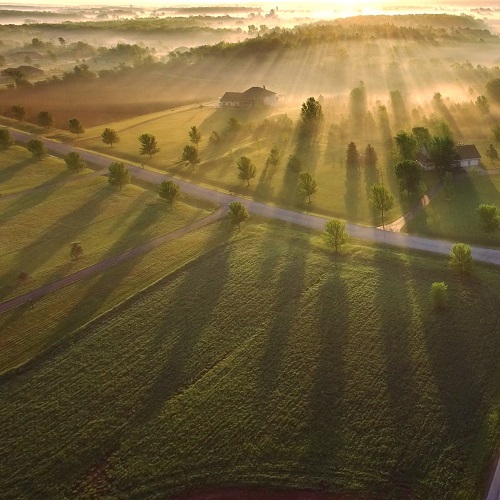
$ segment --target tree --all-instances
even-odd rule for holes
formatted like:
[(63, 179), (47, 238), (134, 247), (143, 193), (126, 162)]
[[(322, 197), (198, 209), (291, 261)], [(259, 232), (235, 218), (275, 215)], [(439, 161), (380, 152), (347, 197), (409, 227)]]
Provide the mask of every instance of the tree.
[(189, 134), (190, 141), (195, 145), (197, 153), (198, 153), (198, 146), (202, 136), (196, 126), (192, 126), (190, 131)]
[(274, 144), (273, 144), (268, 157), (266, 161), (266, 166), (277, 167), (281, 161), (281, 157), (279, 148)]
[(426, 127), (416, 127), (412, 128), (412, 134), (416, 140), (417, 142), (417, 148), (419, 148), (423, 145), (427, 145), (430, 141), (431, 139), (431, 135), (429, 131)]
[(478, 96), (475, 103), (478, 108), (482, 113), (487, 114), (489, 113), (490, 107), (489, 101), (485, 95), (482, 95)]
[(71, 244), (70, 251), (70, 256), (72, 260), (77, 260), (83, 253), (83, 249), (80, 243), (78, 242), (74, 242)]
[(306, 102), (303, 103), (301, 109), (301, 119), (304, 124), (309, 125), (318, 124), (323, 118), (323, 113), (321, 104), (313, 97), (309, 97)]
[(377, 153), (376, 152), (374, 148), (371, 144), (368, 144), (365, 150), (365, 154), (364, 159), (365, 165), (371, 167), (375, 167), (377, 163), (378, 159)]
[(287, 169), (291, 172), (299, 172), (301, 163), (299, 157), (295, 155), (290, 155), (287, 164)]
[(64, 158), (64, 160), (68, 169), (73, 170), (74, 170), (78, 173), (80, 169), (81, 169), (85, 168), (86, 164), (86, 163), (78, 152), (69, 152)]
[(228, 126), (230, 131), (235, 132), (240, 130), (242, 126), (241, 123), (236, 117), (233, 116), (229, 118), (228, 122)]
[(371, 192), (370, 203), (377, 209), (381, 212), (383, 228), (385, 230), (384, 214), (394, 206), (394, 196), (389, 192), (385, 186), (378, 184), (373, 184), (371, 188)]
[(487, 95), (489, 96), (490, 100), (498, 104), (500, 104), (500, 78), (496, 78), (487, 82), (486, 87)]
[(18, 69), (11, 68), (7, 68), (4, 72), (7, 76), (10, 76), (13, 80), (14, 84), (17, 88), (31, 85), (26, 79), (25, 74), (21, 71)]
[(394, 138), (397, 154), (400, 160), (415, 160), (418, 149), (418, 143), (416, 138), (412, 135), (405, 132), (399, 132)]
[(194, 171), (194, 169), (196, 164), (200, 163), (200, 159), (198, 155), (198, 152), (196, 147), (191, 145), (186, 145), (184, 148), (181, 159), (189, 164), (191, 164)]
[(130, 175), (129, 170), (125, 168), (123, 162), (114, 162), (109, 166), (108, 181), (111, 186), (118, 186), (120, 191), (124, 185), (130, 183)]
[(81, 123), (78, 119), (74, 118), (69, 120), (69, 131), (74, 134), (78, 134), (77, 135), (79, 139), (80, 134), (84, 133), (85, 131)]
[(119, 136), (115, 130), (109, 128), (105, 128), (101, 135), (101, 140), (102, 138), (103, 143), (108, 144), (112, 147), (114, 143), (118, 143), (120, 140)]
[(430, 293), (431, 299), (434, 309), (445, 309), (448, 304), (448, 288), (445, 282), (434, 282), (431, 286)]
[(399, 181), (401, 188), (402, 189), (407, 191), (408, 195), (417, 188), (420, 183), (421, 179), (421, 168), (418, 162), (414, 160), (404, 160), (397, 163), (394, 168), (396, 177)]
[(180, 189), (179, 185), (174, 182), (170, 180), (165, 180), (160, 184), (159, 191), (159, 196), (163, 199), (169, 204), (171, 209), (173, 208), (173, 204), (180, 195)]
[(240, 230), (240, 224), (249, 218), (249, 214), (247, 209), (243, 203), (239, 202), (231, 202), (229, 206), (229, 217), (233, 224), (236, 224)]
[(43, 142), (37, 139), (31, 139), (26, 143), (26, 147), (31, 154), (38, 160), (40, 160), (47, 156), (47, 151)]
[(336, 253), (338, 251), (338, 247), (347, 242), (349, 237), (348, 233), (346, 229), (346, 223), (339, 219), (335, 218), (325, 223), (325, 229), (324, 236), (326, 241), (329, 245), (334, 247)]
[(141, 134), (138, 139), (141, 145), (140, 148), (140, 155), (147, 155), (151, 158), (153, 154), (155, 154), (159, 152), (158, 144), (155, 136), (151, 134)]
[(496, 149), (492, 144), (490, 144), (486, 152), (486, 156), (494, 163), (496, 159), (497, 161), (499, 158), (498, 152)]
[(241, 156), (237, 162), (238, 178), (241, 180), (247, 181), (247, 186), (249, 186), (250, 180), (256, 176), (256, 168), (252, 161), (246, 156)]
[(351, 141), (348, 145), (346, 155), (346, 165), (350, 167), (358, 167), (360, 162), (360, 156), (355, 143)]
[(219, 134), (215, 131), (212, 131), (211, 136), (210, 134), (209, 140), (210, 144), (215, 145), (219, 144), (220, 142), (220, 138)]
[(317, 192), (317, 184), (315, 180), (309, 172), (300, 172), (298, 177), (298, 189), (301, 195), (308, 198), (308, 202), (311, 203), (311, 196)]
[(66, 44), (66, 40), (62, 37), (59, 37), (58, 40), (61, 46), (64, 46)]
[(487, 233), (489, 238), (491, 238), (492, 234), (499, 228), (500, 224), (500, 216), (498, 212), (498, 209), (495, 205), (481, 204), (477, 210), (479, 217), (479, 225), (482, 230)]
[(500, 125), (496, 124), (496, 125), (492, 127), (491, 131), (496, 142), (500, 142)]
[(13, 105), (10, 109), (12, 116), (16, 119), (21, 122), (25, 120), (26, 114), (25, 108), (19, 105)]
[(473, 263), (473, 259), (471, 249), (469, 245), (462, 243), (457, 243), (453, 245), (452, 250), (450, 256), (450, 265), (458, 270), (461, 274), (467, 274), (471, 270)]
[(39, 125), (43, 127), (48, 128), (52, 127), (54, 124), (54, 120), (50, 112), (46, 111), (41, 111), (37, 116), (37, 121)]
[(8, 129), (0, 129), (0, 148), (6, 150), (4, 149), (8, 149), (12, 144), (13, 146), (13, 141), (10, 133)]
[(457, 154), (455, 144), (452, 138), (448, 136), (443, 137), (435, 136), (430, 141), (428, 149), (430, 156), (437, 169), (442, 173), (446, 170), (449, 170), (452, 166), (457, 157)]

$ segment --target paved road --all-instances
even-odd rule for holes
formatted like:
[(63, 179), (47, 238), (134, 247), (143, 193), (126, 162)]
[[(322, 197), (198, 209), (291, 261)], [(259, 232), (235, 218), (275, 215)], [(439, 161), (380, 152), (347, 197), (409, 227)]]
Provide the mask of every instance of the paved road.
[(99, 273), (113, 266), (121, 263), (138, 255), (148, 252), (153, 249), (199, 228), (207, 224), (223, 217), (226, 213), (227, 207), (221, 207), (210, 215), (181, 228), (149, 241), (141, 245), (128, 250), (120, 254), (102, 261), (48, 284), (13, 298), (4, 302), (0, 303), (0, 313), (4, 312), (19, 306), (38, 299), (52, 292), (81, 280)]
[[(142, 169), (134, 165), (124, 162), (130, 170), (133, 177), (158, 184), (164, 179), (171, 179), (180, 185), (182, 191), (193, 196), (226, 206), (233, 201), (243, 201), (251, 212), (263, 216), (321, 230), (327, 218), (294, 211), (258, 202), (207, 187), (198, 185), (163, 174), (146, 169)], [(352, 237), (394, 246), (419, 250), (445, 255), (450, 253), (453, 242), (392, 232), (354, 224), (347, 224), (348, 232)], [(113, 160), (101, 154), (81, 149), (65, 144), (42, 138), (48, 150), (57, 156), (63, 156), (70, 151), (78, 151), (84, 159), (103, 168), (108, 166)], [(500, 265), (500, 250), (489, 249), (480, 247), (472, 247), (473, 257), (478, 261)], [(24, 132), (11, 129), (11, 134), (15, 140), (23, 142), (37, 136)]]

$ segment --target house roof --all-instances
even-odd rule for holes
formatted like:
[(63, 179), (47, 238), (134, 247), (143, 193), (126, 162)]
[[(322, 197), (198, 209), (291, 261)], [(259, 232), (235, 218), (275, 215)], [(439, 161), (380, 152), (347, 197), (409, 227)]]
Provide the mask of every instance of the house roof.
[(237, 92), (226, 92), (219, 101), (224, 102), (239, 102), (243, 100), (244, 100), (244, 98), (243, 93)]
[(481, 156), (475, 145), (459, 145), (455, 147), (457, 152), (459, 160), (481, 159)]
[(268, 90), (264, 87), (251, 87), (242, 94), (247, 98), (255, 99), (256, 98), (264, 98), (276, 95), (276, 93)]
[(252, 87), (243, 92), (226, 92), (219, 101), (224, 102), (239, 102), (256, 100), (263, 99), (276, 95), (276, 93), (268, 90), (263, 87)]
[(432, 160), (429, 155), (428, 155), (421, 151), (419, 151), (416, 156), (416, 160), (420, 163), (425, 165), (426, 164), (431, 164), (432, 162)]

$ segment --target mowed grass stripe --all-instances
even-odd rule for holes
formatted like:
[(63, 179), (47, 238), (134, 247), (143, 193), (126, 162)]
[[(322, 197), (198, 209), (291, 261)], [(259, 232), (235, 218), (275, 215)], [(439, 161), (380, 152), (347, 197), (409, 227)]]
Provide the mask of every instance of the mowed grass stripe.
[[(246, 237), (215, 250), (94, 323), (72, 341), (15, 378), (4, 379), (0, 396), (0, 430), (7, 443), (0, 456), (5, 470), (0, 487), (14, 496), (34, 492), (48, 496), (99, 494), (132, 498), (165, 496), (185, 488), (246, 484), (323, 488), (335, 491), (394, 497), (469, 498), (479, 494), (497, 430), (498, 372), (498, 270), (478, 270), (474, 278), (463, 280), (449, 272), (442, 260), (360, 248), (337, 259), (323, 249), (319, 237), (308, 231), (299, 232), (274, 223), (246, 227)], [(433, 312), (427, 295), (431, 282), (444, 279), (450, 286), (451, 308), (440, 315)]]

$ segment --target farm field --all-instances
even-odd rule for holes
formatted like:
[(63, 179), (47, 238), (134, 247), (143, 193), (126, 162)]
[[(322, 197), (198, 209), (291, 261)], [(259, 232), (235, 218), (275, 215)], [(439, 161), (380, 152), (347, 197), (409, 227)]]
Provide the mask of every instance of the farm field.
[[(447, 267), (446, 259), (407, 255), (374, 248), (350, 246), (338, 257), (325, 249), (320, 234), (275, 223), (248, 223), (233, 241), (208, 251), (194, 261), (80, 330), (76, 335), (13, 376), (4, 376), (0, 382), (0, 461), (3, 465), (0, 488), (7, 499), (22, 496), (164, 498), (185, 489), (241, 485), (293, 487), (390, 498), (478, 498), (486, 488), (484, 482), (498, 432), (500, 387), (498, 378), (500, 281), (498, 269), (478, 266), (470, 278), (461, 278)], [(450, 308), (437, 314), (431, 307), (428, 290), (433, 281), (446, 281), (450, 294)], [(105, 284), (112, 290), (124, 275), (114, 281), (102, 276), (80, 294), (88, 299)]]
[(35, 160), (29, 152), (24, 147), (18, 146), (13, 146), (8, 149), (0, 151), (0, 194), (3, 196), (9, 194), (27, 190), (45, 185), (49, 185), (79, 177), (91, 172), (93, 170), (87, 167), (76, 174), (68, 169), (62, 160), (49, 156), (42, 161)]
[(490, 239), (479, 227), (477, 208), (481, 203), (499, 205), (500, 195), (500, 176), (491, 176), (469, 175), (454, 182), (449, 198), (444, 191), (440, 192), (425, 209), (406, 225), (406, 231), (410, 233), (416, 233), (434, 237), (479, 244), (485, 246), (495, 247), (500, 246), (500, 235), (497, 231)]
[[(412, 195), (409, 199), (400, 193), (393, 171), (394, 160), (391, 152), (376, 133), (359, 146), (361, 153), (370, 140), (377, 150), (380, 159), (377, 168), (346, 169), (345, 157), (348, 140), (333, 139), (328, 135), (326, 125), (314, 144), (297, 145), (295, 131), (263, 130), (258, 142), (258, 127), (267, 118), (272, 119), (286, 114), (296, 122), (298, 118), (298, 108), (288, 108), (272, 111), (259, 110), (255, 111), (230, 110), (195, 107), (152, 120), (142, 117), (142, 123), (137, 119), (136, 125), (127, 120), (122, 133), (120, 124), (113, 124), (120, 137), (120, 142), (111, 148), (103, 144), (100, 138), (78, 141), (79, 146), (111, 154), (161, 170), (192, 182), (208, 185), (259, 200), (345, 218), (351, 221), (369, 225), (377, 225), (381, 222), (369, 202), (369, 189), (373, 183), (384, 181), (389, 185), (396, 197), (395, 207), (388, 212), (388, 220), (398, 218), (418, 200), (418, 194)], [(314, 195), (310, 207), (297, 192), (298, 172), (290, 172), (287, 168), (288, 157), (293, 154), (302, 158), (300, 169), (312, 173), (318, 184), (318, 192)], [(194, 168), (180, 160), (184, 146), (189, 143), (188, 132), (194, 124), (202, 133), (200, 148), (201, 163)], [(257, 166), (257, 174), (248, 187), (238, 179), (236, 161), (243, 155), (249, 157)], [(140, 156), (138, 136), (143, 133), (152, 133), (158, 140), (160, 152), (151, 158)], [(281, 161), (277, 167), (266, 167), (266, 160), (274, 143), (280, 150)], [(232, 134), (228, 129), (228, 122), (233, 116), (241, 122), (242, 130)], [(424, 175), (424, 190), (433, 186), (437, 179), (433, 173)], [(210, 144), (209, 137), (214, 130), (222, 137), (220, 145)]]
[[(186, 198), (175, 205), (172, 211), (158, 196), (154, 189), (149, 190), (135, 185), (127, 185), (120, 191), (110, 186), (104, 176), (93, 177), (62, 185), (51, 184), (45, 189), (20, 194), (13, 198), (0, 199), (0, 226), (3, 233), (12, 236), (3, 240), (0, 258), (0, 300), (4, 300), (50, 282), (138, 245), (156, 237), (184, 226), (209, 214), (214, 208), (211, 204)], [(55, 166), (66, 169), (62, 160), (51, 159), (38, 163), (35, 168), (43, 169), (47, 166), (48, 173)], [(70, 247), (73, 242), (79, 242), (83, 248), (83, 255), (74, 261), (70, 257)], [(19, 184), (22, 178), (30, 178), (29, 172), (18, 172)], [(24, 280), (18, 280), (21, 270), (30, 276)]]

